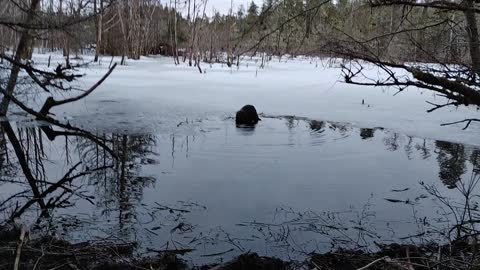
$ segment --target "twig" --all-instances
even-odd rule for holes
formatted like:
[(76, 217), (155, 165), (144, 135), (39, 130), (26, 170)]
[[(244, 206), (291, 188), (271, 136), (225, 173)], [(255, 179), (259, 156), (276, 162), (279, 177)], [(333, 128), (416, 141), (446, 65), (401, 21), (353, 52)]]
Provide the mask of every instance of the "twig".
[(217, 256), (224, 255), (230, 252), (235, 251), (235, 249), (231, 248), (233, 249), (229, 249), (229, 250), (217, 253), (208, 254), (204, 255), (199, 255), (202, 257), (212, 257)]
[(42, 252), (41, 256), (37, 259), (35, 264), (32, 270), (36, 270), (38, 265), (43, 257), (45, 256), (45, 254), (43, 246), (41, 248), (41, 254)]
[(149, 248), (147, 248), (148, 253), (149, 252), (153, 252), (161, 254), (166, 253), (175, 254), (184, 255), (191, 252), (195, 251), (195, 249), (188, 248), (184, 249), (173, 249), (157, 250)]
[(357, 269), (358, 270), (363, 270), (367, 269), (373, 265), (379, 262), (384, 261), (390, 260), (390, 257), (388, 256), (387, 256), (377, 259), (362, 267)]
[(23, 245), (24, 240), (26, 232), (25, 228), (22, 226), (19, 240), (16, 251), (16, 256), (14, 266), (14, 270), (18, 270), (20, 261), (21, 250)]
[(426, 111), (428, 112), (426, 113), (430, 113), (438, 109), (449, 106), (457, 106), (460, 104), (457, 102), (453, 102), (442, 104), (437, 104), (427, 101), (425, 102), (433, 106), (434, 106), (434, 107)]
[(465, 130), (466, 130), (472, 122), (480, 122), (480, 119), (472, 118), (471, 119), (467, 119), (459, 121), (452, 122), (448, 123), (444, 123), (440, 125), (443, 126), (453, 125), (457, 124), (467, 122), (466, 126), (462, 129)]
[[(440, 245), (439, 244), (437, 258), (437, 262), (440, 262), (442, 257), (442, 249)], [(439, 270), (441, 269), (440, 263), (439, 265), (437, 265), (436, 269)]]
[(67, 263), (63, 263), (65, 264), (62, 264), (48, 270), (55, 270), (60, 269), (65, 266), (69, 264)]
[(173, 208), (166, 206), (164, 206), (160, 204), (157, 202), (154, 203), (159, 207), (154, 208), (160, 210), (170, 210), (168, 211), (173, 212), (175, 211), (183, 213), (187, 213), (191, 212), (191, 211), (183, 209), (179, 209)]
[(321, 268), (313, 261), (310, 262), (314, 265), (314, 266), (316, 270), (320, 270)]
[(80, 270), (75, 264), (69, 263), (68, 265), (71, 269), (76, 270)]
[(406, 249), (407, 265), (408, 270), (409, 269), (413, 269), (413, 268), (410, 256), (409, 246), (407, 246)]

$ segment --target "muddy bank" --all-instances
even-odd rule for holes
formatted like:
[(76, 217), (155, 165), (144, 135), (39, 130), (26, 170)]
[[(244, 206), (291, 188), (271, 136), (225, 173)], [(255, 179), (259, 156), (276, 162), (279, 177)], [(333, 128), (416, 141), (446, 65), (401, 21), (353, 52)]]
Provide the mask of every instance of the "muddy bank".
[(322, 254), (312, 254), (308, 261), (309, 269), (332, 269), (351, 270), (398, 269), (406, 269), (410, 270), (417, 269), (452, 269), (480, 269), (480, 259), (478, 256), (478, 244), (469, 244), (464, 241), (453, 241), (452, 243), (441, 245), (433, 243), (419, 245), (399, 244), (379, 245), (379, 251), (375, 252), (366, 252), (358, 250), (339, 250)]
[(135, 255), (136, 243), (121, 243), (111, 240), (93, 241), (78, 243), (72, 243), (49, 236), (36, 237), (19, 228), (2, 228), (0, 231), (0, 269), (34, 269), (38, 270), (49, 269), (91, 270), (102, 269), (112, 270), (117, 269), (187, 269), (187, 265), (173, 253), (164, 253), (154, 257), (139, 257)]
[(102, 269), (113, 270), (145, 269), (156, 270), (235, 270), (258, 269), (264, 270), (309, 269), (340, 269), (344, 270), (367, 269), (480, 269), (480, 258), (478, 254), (478, 244), (465, 241), (457, 241), (444, 245), (440, 245), (432, 243), (420, 245), (408, 245), (402, 244), (378, 245), (378, 252), (368, 252), (357, 250), (337, 250), (322, 254), (310, 254), (307, 260), (300, 262), (295, 261), (288, 262), (275, 258), (259, 256), (255, 253), (245, 253), (226, 263), (197, 266), (190, 265), (174, 250), (163, 251), (154, 256), (145, 257), (136, 253), (136, 243), (120, 243), (108, 240), (72, 243), (49, 236), (44, 236), (35, 238), (29, 235), (25, 230), (18, 228), (4, 228), (0, 229), (0, 269), (32, 269), (41, 270), (45, 269), (98, 270)]
[(112, 240), (92, 241), (77, 243), (73, 243), (49, 236), (38, 237), (31, 235), (24, 229), (16, 227), (1, 227), (0, 232), (0, 269), (10, 269), (19, 270), (24, 269), (47, 270), (131, 270), (135, 269), (162, 270), (187, 270), (191, 269), (208, 270), (264, 269), (292, 269), (289, 263), (273, 258), (261, 257), (254, 253), (243, 254), (231, 261), (225, 263), (200, 266), (189, 266), (186, 261), (180, 258), (179, 254), (186, 253), (177, 250), (159, 251), (156, 256), (141, 256), (136, 253), (137, 244), (133, 243), (120, 243)]

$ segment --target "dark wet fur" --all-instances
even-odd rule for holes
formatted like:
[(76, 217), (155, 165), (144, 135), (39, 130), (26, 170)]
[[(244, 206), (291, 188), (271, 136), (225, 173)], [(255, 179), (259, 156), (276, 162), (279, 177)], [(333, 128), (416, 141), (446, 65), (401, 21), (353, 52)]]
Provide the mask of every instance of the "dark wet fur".
[(258, 116), (257, 112), (254, 106), (252, 105), (246, 105), (240, 109), (236, 114), (236, 125), (239, 126), (254, 126), (261, 120)]

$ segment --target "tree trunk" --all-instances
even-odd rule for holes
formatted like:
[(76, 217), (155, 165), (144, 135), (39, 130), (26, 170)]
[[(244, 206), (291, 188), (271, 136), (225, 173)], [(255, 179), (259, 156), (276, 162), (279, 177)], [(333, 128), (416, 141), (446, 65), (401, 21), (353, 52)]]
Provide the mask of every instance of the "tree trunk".
[[(3, 96), (2, 100), (0, 104), (0, 116), (6, 116), (10, 102), (9, 96), (13, 95), (17, 82), (20, 71), (20, 66), (14, 64), (11, 69), (11, 72), (5, 90), (7, 96)], [(29, 45), (31, 41), (32, 37), (28, 28), (25, 28), (22, 32), (16, 51), (14, 59), (18, 64), (22, 60), (21, 56), (26, 54), (29, 49)], [(35, 13), (39, 5), (40, 0), (32, 0), (28, 12), (27, 16), (24, 22), (27, 26), (31, 24), (35, 16)]]
[(174, 4), (174, 52), (175, 62), (176, 64), (180, 64), (179, 58), (178, 55), (178, 46), (177, 29), (177, 0), (173, 0), (175, 1)]
[(140, 0), (132, 0), (132, 6), (127, 7), (130, 14), (129, 19), (129, 29), (128, 33), (130, 46), (130, 50), (129, 54), (130, 58), (137, 60), (140, 59), (141, 51), (141, 19)]
[(480, 49), (479, 36), (476, 17), (474, 9), (475, 8), (474, 4), (474, 0), (465, 0), (464, 3), (465, 7), (469, 10), (463, 11), (466, 19), (466, 29), (468, 37), (468, 41), (473, 72), (478, 76), (480, 75)]
[(455, 21), (455, 13), (453, 13), (451, 19), (450, 19), (452, 23), (451, 24), (449, 34), (449, 49), (448, 62), (451, 63), (458, 63), (458, 54), (457, 43), (455, 39), (454, 27)]
[(192, 66), (192, 60), (194, 47), (196, 32), (196, 22), (197, 18), (196, 9), (196, 1), (194, 0), (193, 5), (193, 17), (192, 15), (193, 21), (192, 30), (190, 46), (189, 51), (189, 66)]
[(125, 57), (127, 53), (127, 44), (128, 40), (126, 31), (125, 26), (125, 24), (122, 13), (122, 4), (121, 6), (122, 1), (118, 1), (120, 2), (117, 5), (117, 10), (119, 18), (122, 34), (123, 38), (122, 45), (122, 57), (120, 65), (125, 65)]
[(98, 62), (99, 55), (101, 54), (102, 33), (103, 29), (102, 25), (103, 21), (103, 0), (99, 0), (100, 2), (100, 10), (97, 10), (97, 0), (94, 0), (94, 12), (98, 12), (95, 19), (96, 29), (96, 48), (94, 62)]
[(231, 0), (231, 4), (230, 9), (228, 20), (228, 35), (227, 54), (227, 66), (230, 67), (232, 66), (233, 59), (232, 54), (232, 48), (231, 44), (232, 36), (232, 32), (234, 24), (233, 20), (232, 22), (233, 10), (233, 0)]

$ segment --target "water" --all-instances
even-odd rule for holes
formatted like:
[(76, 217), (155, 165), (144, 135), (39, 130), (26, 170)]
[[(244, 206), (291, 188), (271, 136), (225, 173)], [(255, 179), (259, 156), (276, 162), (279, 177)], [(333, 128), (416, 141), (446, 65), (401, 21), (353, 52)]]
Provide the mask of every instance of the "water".
[[(7, 219), (30, 200), (33, 190), (19, 164), (18, 153), (24, 153), (29, 173), (37, 180), (36, 187), (51, 215), (36, 224), (41, 213), (38, 202), (33, 204), (16, 219), (31, 225), (33, 229), (49, 232), (76, 241), (104, 238), (140, 242), (139, 252), (154, 252), (160, 250), (188, 250), (186, 257), (197, 263), (224, 259), (249, 250), (285, 258), (297, 258), (312, 251), (326, 251), (333, 246), (367, 247), (374, 241), (382, 242), (398, 241), (425, 231), (427, 226), (418, 221), (426, 217), (442, 225), (446, 220), (437, 219), (441, 204), (430, 195), (420, 183), (434, 186), (444, 195), (461, 200), (456, 186), (471, 179), (473, 172), (480, 167), (480, 149), (466, 145), (411, 137), (378, 128), (360, 129), (344, 124), (290, 117), (265, 117), (255, 129), (237, 129), (233, 119), (213, 118), (180, 122), (172, 132), (99, 134), (97, 139), (112, 149), (116, 159), (86, 135), (66, 137), (61, 133), (51, 142), (45, 134), (45, 128), (23, 124), (13, 125), (12, 133), (4, 133), (0, 138), (1, 193), (3, 218)], [(74, 178), (52, 192), (47, 192), (51, 185), (66, 176)], [(3, 123), (3, 130), (8, 129), (9, 123)], [(21, 147), (12, 142), (16, 137)], [(77, 164), (76, 170), (67, 174)]]

